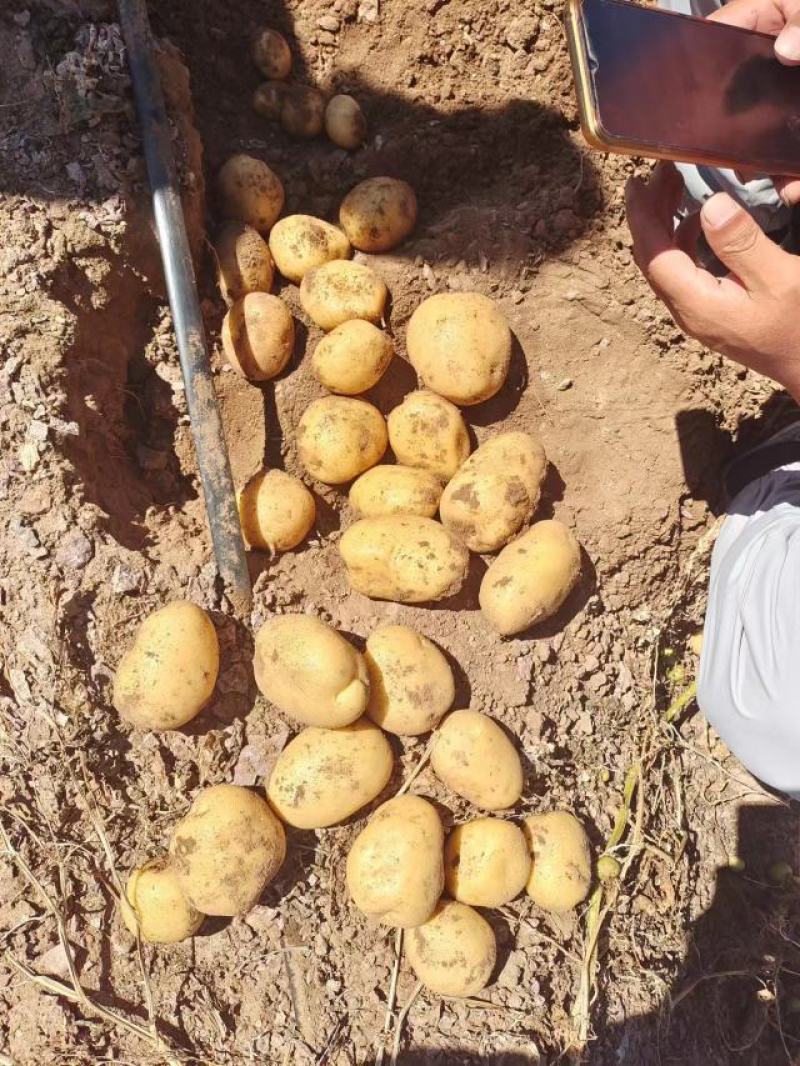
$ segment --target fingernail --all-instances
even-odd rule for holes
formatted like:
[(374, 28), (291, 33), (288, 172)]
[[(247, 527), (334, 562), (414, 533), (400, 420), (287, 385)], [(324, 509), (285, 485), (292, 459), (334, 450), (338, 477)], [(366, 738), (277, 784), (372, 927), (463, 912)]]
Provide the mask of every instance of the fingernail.
[(712, 228), (721, 228), (733, 220), (742, 209), (733, 199), (725, 194), (716, 194), (707, 200), (704, 204), (701, 211), (704, 221)]
[(789, 62), (800, 62), (800, 26), (796, 25), (787, 25), (778, 36), (775, 43), (775, 51), (779, 57)]

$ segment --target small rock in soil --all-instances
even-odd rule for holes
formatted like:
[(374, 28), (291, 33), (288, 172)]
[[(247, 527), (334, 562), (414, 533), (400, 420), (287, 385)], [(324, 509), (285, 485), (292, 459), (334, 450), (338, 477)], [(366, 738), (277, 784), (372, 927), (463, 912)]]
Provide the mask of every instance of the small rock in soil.
[(75, 530), (67, 534), (57, 550), (55, 557), (57, 564), (65, 569), (82, 569), (88, 565), (94, 555), (94, 548), (92, 543), (86, 535), (80, 530)]

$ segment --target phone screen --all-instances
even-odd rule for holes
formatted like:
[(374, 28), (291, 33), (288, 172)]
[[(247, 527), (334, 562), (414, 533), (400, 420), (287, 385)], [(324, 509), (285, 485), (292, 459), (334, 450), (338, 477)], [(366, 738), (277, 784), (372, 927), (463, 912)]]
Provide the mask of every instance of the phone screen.
[(654, 154), (665, 151), (687, 159), (712, 157), (769, 173), (800, 174), (800, 69), (782, 65), (774, 56), (772, 37), (713, 22), (666, 12), (620, 0), (583, 0), (582, 25), (597, 118), (608, 141), (653, 147)]

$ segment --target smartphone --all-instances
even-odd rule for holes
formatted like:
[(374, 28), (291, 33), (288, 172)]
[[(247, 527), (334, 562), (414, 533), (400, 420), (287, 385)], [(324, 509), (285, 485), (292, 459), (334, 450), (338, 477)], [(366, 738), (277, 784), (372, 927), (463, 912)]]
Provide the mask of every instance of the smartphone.
[(589, 144), (601, 150), (651, 158), (661, 158), (783, 176), (800, 176), (800, 67), (783, 66), (774, 56), (774, 37), (719, 23), (620, 0), (567, 0), (567, 30), (583, 132)]

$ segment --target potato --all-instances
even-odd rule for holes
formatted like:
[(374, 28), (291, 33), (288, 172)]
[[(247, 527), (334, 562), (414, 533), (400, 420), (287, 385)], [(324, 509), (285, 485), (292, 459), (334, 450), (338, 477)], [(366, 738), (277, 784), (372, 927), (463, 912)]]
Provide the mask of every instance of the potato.
[(415, 515), (431, 518), (436, 514), (442, 491), (442, 483), (435, 475), (423, 469), (398, 465), (378, 465), (360, 476), (350, 489), (349, 501), (357, 515), (368, 518), (389, 515)]
[(465, 461), (443, 492), (440, 508), (441, 522), (462, 539), (471, 550), (477, 552), (492, 552), (505, 545), (533, 513), (538, 503), (547, 462), (544, 450), (538, 438), (529, 433), (507, 432), (490, 439), (483, 444)]
[(304, 276), (300, 286), (300, 299), (303, 309), (316, 325), (327, 332), (345, 322), (354, 319), (362, 319), (377, 324), (381, 322), (388, 294), (387, 286), (371, 269), (361, 264), (344, 260), (328, 262), (311, 270)]
[(360, 319), (355, 319), (343, 323), (335, 328), (319, 342), (312, 356), (312, 368), (317, 380), (332, 392), (347, 395), (354, 395), (365, 392), (378, 382), (388, 367), (394, 354), (394, 346), (390, 337), (371, 323)]
[(320, 134), (323, 128), (324, 121), (325, 101), (323, 95), (316, 89), (310, 86), (296, 85), (287, 88), (282, 100), (280, 120), (285, 131), (292, 137), (299, 139), (310, 139)]
[(269, 248), (280, 274), (298, 285), (308, 271), (333, 260), (343, 260), (349, 258), (352, 250), (346, 236), (336, 227), (322, 220), (306, 215), (299, 214), (288, 216), (277, 222), (269, 234)]
[(390, 515), (382, 517), (362, 519), (347, 529), (340, 541), (339, 548), (353, 589), (375, 599), (386, 599), (404, 603), (419, 603), (444, 599), (457, 593), (465, 580), (469, 565), (469, 554), (465, 546), (434, 520), (415, 516)]
[(274, 278), (274, 266), (268, 246), (256, 230), (242, 222), (228, 222), (221, 230), (215, 243), (218, 283), (222, 297), (229, 307), (248, 293), (270, 291)]
[(296, 439), (300, 459), (311, 475), (318, 480), (328, 484), (341, 484), (351, 480), (379, 462), (385, 452), (388, 442), (386, 424), (382, 414), (373, 405), (361, 400), (336, 396), (327, 396), (312, 402), (303, 414), (297, 428)]
[(518, 752), (502, 728), (491, 718), (477, 711), (463, 709), (452, 712), (439, 727), (435, 735), (431, 756), (431, 767), (440, 779), (453, 791), (478, 807), (487, 810), (498, 810), (513, 806), (521, 797), (523, 785), (523, 769)]
[(454, 898), (468, 905), (493, 908), (502, 906), (514, 899), (525, 887), (531, 870), (531, 858), (523, 831), (513, 823), (496, 818), (483, 817), (455, 827), (449, 835), (445, 848), (445, 875), (447, 892)]
[(350, 150), (357, 148), (362, 145), (366, 137), (367, 129), (366, 119), (357, 101), (351, 96), (344, 94), (338, 94), (330, 99), (325, 109), (324, 119), (325, 131), (330, 140), (339, 147)]
[(431, 918), (408, 934), (405, 941), (406, 955), (417, 978), (429, 989), (439, 995), (451, 997), (466, 997), (476, 995), (488, 984), (496, 963), (496, 941), (492, 928), (478, 912), (458, 901), (442, 900)]
[(579, 578), (581, 566), (580, 545), (570, 530), (555, 519), (536, 523), (526, 532), (506, 546), (488, 568), (482, 580), (479, 593), (480, 606), (491, 627), (504, 636), (519, 633), (555, 614), (564, 602)]
[(218, 174), (218, 186), (222, 214), (227, 219), (245, 222), (262, 234), (267, 234), (281, 213), (284, 202), (284, 190), (281, 182), (267, 164), (260, 160), (245, 154), (235, 154), (224, 163)]
[(390, 412), (387, 419), (390, 445), (399, 463), (428, 470), (444, 480), (450, 480), (469, 455), (470, 445), (466, 426), (459, 410), (447, 400), (427, 390), (418, 390), (407, 395), (401, 404)]
[(254, 666), (256, 682), (262, 694), (288, 716), (304, 724), (336, 728), (351, 724), (365, 712), (369, 691), (369, 677), (364, 657), (343, 637), (330, 626), (310, 615), (286, 615), (266, 621), (256, 634)]
[(432, 916), (444, 886), (442, 850), (444, 838), (442, 823), (435, 806), (418, 796), (399, 796), (383, 804), (370, 818), (366, 826), (357, 837), (348, 855), (346, 869), (347, 886), (354, 904), (364, 914), (392, 927), (410, 928), (421, 925)]
[(353, 247), (365, 252), (375, 253), (388, 251), (401, 243), (413, 231), (417, 218), (417, 203), (414, 191), (407, 182), (388, 177), (375, 177), (361, 182), (347, 194), (340, 207), (340, 222)]
[(260, 115), (265, 118), (276, 121), (280, 118), (283, 101), (287, 88), (286, 84), (282, 81), (277, 80), (265, 81), (255, 89), (252, 101), (253, 109)]
[(386, 731), (398, 735), (418, 735), (433, 729), (452, 705), (455, 694), (453, 673), (445, 656), (433, 642), (406, 626), (387, 624), (375, 629), (367, 641), (365, 657), (370, 679), (369, 701), (367, 707), (368, 716)]
[(114, 680), (113, 704), (123, 718), (138, 728), (154, 730), (177, 729), (192, 720), (210, 700), (216, 684), (219, 668), (219, 647), (215, 629), (204, 610), (195, 604), (179, 600), (171, 603), (149, 615), (138, 628), (132, 645), (122, 658)]
[(290, 48), (284, 36), (276, 30), (266, 28), (259, 31), (253, 43), (253, 60), (266, 78), (283, 80), (287, 78), (291, 70), (292, 60)]
[(243, 534), (250, 547), (271, 552), (291, 550), (306, 538), (314, 523), (316, 510), (314, 497), (299, 479), (279, 470), (269, 470), (256, 474), (246, 485), (239, 495), (238, 504)]
[(225, 315), (221, 333), (223, 351), (230, 365), (243, 376), (252, 381), (265, 381), (274, 377), (284, 369), (292, 355), (295, 338), (294, 321), (287, 307), (278, 297), (262, 292), (251, 292), (236, 302)]
[(283, 827), (264, 800), (249, 789), (231, 784), (222, 784), (201, 789), (188, 813), (174, 828), (169, 849), (170, 859), (184, 895), (196, 909), (207, 915), (230, 916), (245, 913), (256, 903), (268, 883), (275, 877), (285, 859), (286, 843)]
[(199, 930), (205, 916), (195, 909), (183, 894), (174, 870), (164, 857), (149, 862), (132, 872), (128, 879), (124, 897), (120, 902), (120, 910), (125, 925), (132, 934), (139, 934), (143, 940), (149, 943), (176, 943), (192, 936)]
[[(407, 328), (407, 350), (410, 361), (425, 386), (459, 405), (471, 405), (483, 402), (496, 394), (506, 380), (511, 356), (511, 332), (504, 317), (494, 302), (482, 294), (458, 292), (432, 295), (413, 312)], [(348, 231), (352, 244), (358, 246)]]
[(278, 758), (267, 785), (267, 796), (274, 809), (285, 822), (300, 829), (324, 828), (345, 820), (380, 794), (391, 778), (393, 767), (392, 751), (382, 731), (363, 717), (351, 725), (336, 729), (307, 727), (289, 743)]
[(526, 816), (523, 828), (532, 858), (532, 867), (527, 883), (527, 893), (536, 904), (549, 911), (563, 913), (575, 907), (585, 899), (590, 889), (592, 872), (591, 852), (587, 835), (580, 821), (571, 812), (560, 810)]

